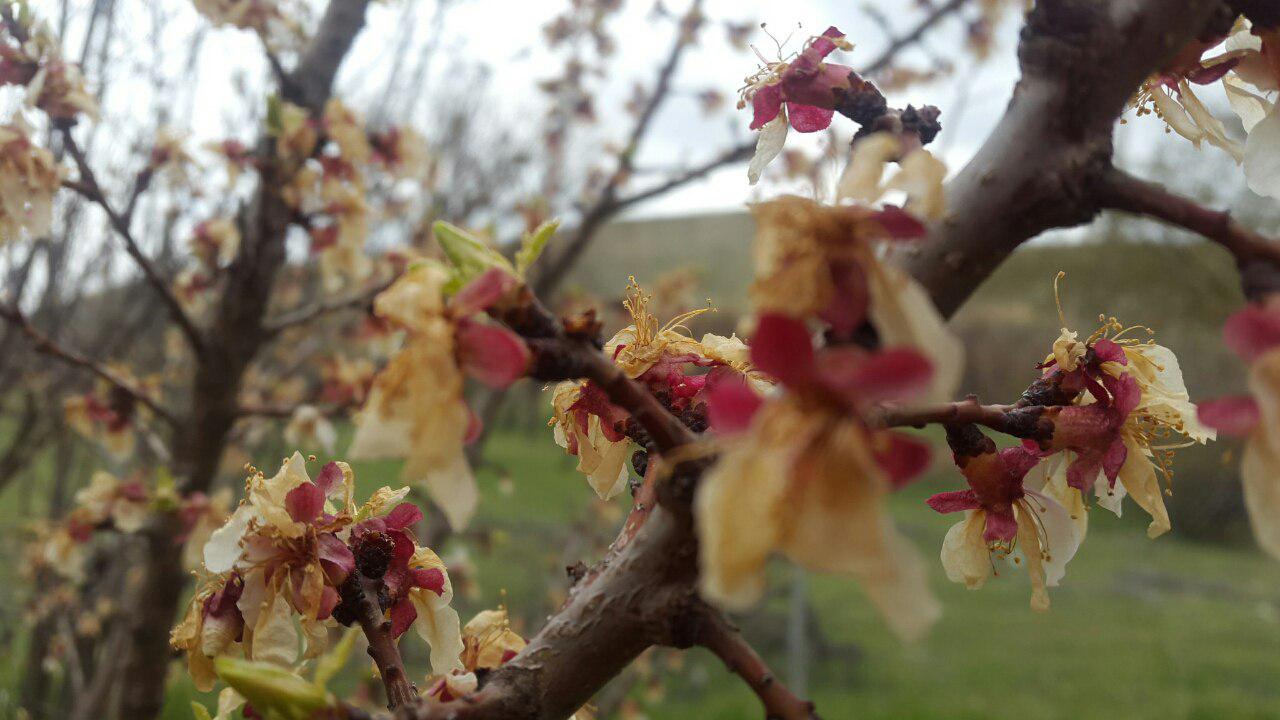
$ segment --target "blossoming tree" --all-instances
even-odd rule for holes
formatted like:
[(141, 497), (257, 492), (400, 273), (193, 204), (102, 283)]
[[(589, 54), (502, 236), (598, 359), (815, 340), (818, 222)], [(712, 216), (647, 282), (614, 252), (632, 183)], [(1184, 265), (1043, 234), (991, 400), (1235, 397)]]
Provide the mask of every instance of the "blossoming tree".
[[(810, 570), (851, 576), (904, 639), (925, 634), (939, 613), (919, 557), (886, 514), (884, 499), (925, 470), (930, 447), (902, 428), (943, 425), (961, 489), (934, 494), (929, 509), (963, 516), (937, 543), (948, 579), (978, 589), (1006, 564), (1027, 572), (1031, 608), (1044, 611), (1086, 533), (1090, 503), (1118, 513), (1129, 500), (1149, 516), (1152, 538), (1171, 529), (1163, 498), (1169, 457), (1180, 444), (1209, 442), (1219, 432), (1248, 435), (1244, 488), (1261, 545), (1275, 555), (1280, 531), (1274, 367), (1280, 336), (1280, 243), (1112, 165), (1112, 128), (1128, 107), (1157, 116), (1180, 135), (1234, 153), (1255, 191), (1275, 195), (1275, 55), (1280, 11), (1263, 0), (1040, 0), (1028, 13), (1018, 52), (1023, 76), (1002, 120), (969, 164), (951, 178), (927, 148), (941, 127), (938, 107), (896, 108), (879, 86), (836, 60), (852, 39), (835, 26), (807, 40), (796, 54), (763, 63), (740, 90), (757, 138), (747, 174), (753, 183), (783, 150), (789, 131), (814, 132), (844, 121), (858, 126), (831, 204), (790, 195), (756, 203), (752, 315), (739, 336), (690, 335), (686, 315), (658, 319), (639, 285), (626, 289), (630, 324), (607, 339), (594, 311), (557, 315), (540, 299), (602, 222), (628, 202), (618, 195), (653, 107), (642, 112), (616, 172), (565, 242), (553, 222), (535, 224), (506, 255), (471, 232), (440, 221), (432, 229), (442, 257), (396, 257), (377, 283), (360, 244), (371, 180), (406, 172), (421, 151), (407, 128), (372, 135), (330, 92), (333, 76), (363, 21), (365, 2), (332, 0), (292, 70), (279, 69), (281, 96), (268, 104), (265, 134), (253, 151), (226, 143), (218, 149), (233, 169), (257, 174), (255, 190), (234, 221), (210, 220), (194, 230), (194, 267), (175, 291), (141, 250), (131, 231), (132, 200), (121, 210), (104, 193), (74, 136), (76, 121), (94, 109), (81, 79), (22, 3), (4, 4), (0, 81), (18, 86), (59, 137), (76, 170), (74, 176), (17, 121), (1, 133), (0, 229), (7, 238), (46, 229), (53, 195), (64, 188), (98, 202), (168, 314), (195, 362), (187, 407), (171, 410), (148, 382), (55, 343), (10, 302), (0, 312), (43, 353), (96, 374), (104, 389), (68, 404), (74, 426), (118, 455), (167, 426), (173, 473), (152, 484), (101, 473), (78, 495), (76, 509), (39, 539), (34, 562), (75, 569), (85, 536), (104, 528), (145, 536), (148, 566), (134, 584), (120, 713), (128, 718), (155, 714), (169, 645), (183, 653), (197, 688), (221, 687), (218, 716), (244, 711), (268, 718), (369, 717), (371, 711), (330, 692), (330, 681), (361, 637), (376, 666), (389, 710), (401, 718), (587, 718), (592, 696), (650, 646), (706, 647), (758, 696), (769, 718), (813, 718), (818, 710), (779, 682), (725, 614), (757, 603), (765, 589), (765, 561), (778, 554)], [(999, 405), (957, 397), (963, 351), (944, 321), (1016, 246), (1045, 230), (1085, 223), (1104, 209), (1141, 214), (1198, 232), (1236, 256), (1249, 304), (1223, 330), (1250, 370), (1252, 396), (1193, 405), (1176, 358), (1147, 328), (1106, 317), (1088, 334), (1064, 325), (1029, 367), (1026, 392)], [(455, 529), (465, 526), (480, 501), (464, 449), (483, 425), (464, 394), (468, 378), (495, 389), (526, 380), (551, 383), (552, 436), (601, 498), (631, 493), (630, 510), (605, 556), (572, 572), (568, 598), (531, 639), (515, 634), (501, 609), (459, 619), (449, 570), (419, 533), (424, 512), (406, 497), (417, 485)], [(362, 384), (332, 370), (348, 404), (360, 405), (349, 458), (403, 457), (402, 486), (357, 499), (351, 466), (337, 461), (315, 467), (299, 452), (262, 471), (247, 465), (243, 496), (233, 510), (207, 495), (238, 417), (250, 412), (239, 396), (251, 363), (273, 334), (325, 310), (311, 307), (272, 323), (265, 312), (286, 261), (284, 235), (291, 224), (305, 227), (329, 286), (360, 290), (338, 304), (372, 303), (372, 326), (388, 341), (386, 362)], [(211, 19), (258, 32), (268, 49), (295, 30), (283, 3), (198, 2)], [(1198, 101), (1190, 85), (1222, 82), (1250, 134), (1242, 148)], [(287, 438), (300, 445), (336, 441), (321, 409), (293, 407)], [(430, 676), (409, 677), (398, 642), (411, 629), (430, 646)], [(181, 144), (162, 138), (136, 182), (141, 187), (183, 158)], [(658, 79), (662, 88), (700, 19), (696, 2)], [(194, 593), (170, 632), (184, 587), (184, 560), (197, 576)], [(201, 313), (183, 296), (217, 286)]]

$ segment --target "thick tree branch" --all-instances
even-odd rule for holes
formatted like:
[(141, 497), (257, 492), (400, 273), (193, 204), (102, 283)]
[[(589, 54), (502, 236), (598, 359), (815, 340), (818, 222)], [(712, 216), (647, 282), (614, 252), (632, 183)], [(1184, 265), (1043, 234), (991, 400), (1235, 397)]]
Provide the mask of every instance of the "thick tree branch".
[(129, 201), (130, 214), (123, 214), (116, 211), (104, 194), (88, 161), (72, 134), (70, 127), (63, 127), (61, 132), (64, 145), (76, 164), (80, 177), (78, 183), (63, 184), (77, 191), (104, 211), (112, 228), (123, 243), (126, 252), (142, 272), (147, 282), (156, 292), (169, 313), (197, 354), (203, 352), (205, 339), (172, 290), (168, 282), (141, 249), (130, 229), (130, 216), (137, 197), (150, 181), (141, 179), (149, 176), (149, 172), (141, 174)]
[(412, 705), (418, 701), (418, 695), (405, 670), (397, 643), (391, 632), (391, 621), (385, 619), (377, 599), (380, 580), (374, 580), (358, 573), (359, 593), (357, 604), (357, 619), (368, 641), (368, 652), (374, 661), (385, 688), (389, 709), (394, 710), (398, 707)]
[(23, 332), (33, 344), (36, 351), (72, 366), (84, 369), (122, 391), (136, 402), (144, 406), (156, 416), (172, 426), (178, 422), (174, 415), (146, 393), (103, 365), (80, 353), (64, 347), (39, 331), (16, 306), (0, 303), (0, 316)]

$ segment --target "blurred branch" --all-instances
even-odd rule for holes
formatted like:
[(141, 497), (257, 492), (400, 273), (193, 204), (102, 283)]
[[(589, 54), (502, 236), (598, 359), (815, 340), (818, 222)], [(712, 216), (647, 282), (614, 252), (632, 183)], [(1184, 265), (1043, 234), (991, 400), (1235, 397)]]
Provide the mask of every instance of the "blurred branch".
[(817, 717), (813, 703), (796, 697), (775, 675), (741, 634), (738, 629), (728, 622), (720, 612), (709, 612), (698, 629), (698, 644), (708, 649), (724, 662), (729, 671), (739, 676), (756, 694), (762, 703), (767, 718), (782, 720), (809, 720)]
[(1005, 405), (981, 405), (974, 395), (963, 401), (911, 408), (883, 405), (873, 410), (871, 422), (882, 427), (923, 427), (929, 424), (949, 424), (968, 423), (982, 425), (1002, 433), (1021, 438), (1046, 439), (1052, 435), (1052, 424), (1040, 421), (1045, 408), (1038, 405), (1025, 406)]
[(274, 318), (267, 318), (263, 323), (265, 331), (270, 334), (277, 334), (287, 329), (308, 323), (335, 312), (352, 309), (369, 308), (375, 297), (389, 287), (393, 280), (384, 280), (365, 290), (349, 296), (316, 303), (307, 307), (299, 308)]
[[(299, 407), (311, 404), (306, 402), (282, 405), (243, 405), (238, 408), (237, 415), (243, 417), (259, 417), (283, 419), (292, 417)], [(326, 417), (343, 417), (350, 411), (359, 407), (359, 402), (352, 401), (348, 403), (321, 405), (312, 405), (320, 414)]]
[[(130, 217), (117, 212), (105, 196), (83, 152), (75, 140), (70, 127), (62, 127), (61, 132), (64, 145), (76, 164), (80, 175), (79, 182), (65, 184), (102, 208), (117, 236), (121, 238), (127, 253), (141, 270), (146, 280), (158, 294), (169, 313), (197, 354), (204, 352), (204, 338), (158, 269), (142, 251), (130, 229)], [(137, 197), (149, 181), (150, 173), (143, 171), (136, 182), (129, 204), (131, 212)]]
[(173, 414), (144, 392), (99, 363), (77, 352), (68, 349), (58, 344), (35, 328), (17, 306), (0, 303), (0, 317), (12, 324), (22, 331), (34, 345), (36, 351), (65, 363), (84, 369), (106, 381), (149, 409), (157, 416), (171, 425), (176, 425), (177, 421)]
[(969, 0), (948, 0), (948, 2), (936, 6), (908, 32), (891, 40), (886, 48), (866, 66), (860, 70), (861, 74), (872, 75), (888, 67), (902, 50), (920, 41), (925, 34), (939, 22), (957, 11), (966, 4)]

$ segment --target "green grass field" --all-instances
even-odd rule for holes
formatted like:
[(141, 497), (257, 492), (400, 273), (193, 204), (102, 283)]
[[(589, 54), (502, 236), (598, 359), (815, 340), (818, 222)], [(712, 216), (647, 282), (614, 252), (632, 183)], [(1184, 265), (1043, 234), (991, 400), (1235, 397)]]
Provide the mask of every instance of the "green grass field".
[[(1089, 536), (1054, 595), (1052, 612), (1035, 614), (1028, 607), (1029, 587), (1023, 574), (1013, 570), (974, 592), (947, 583), (935, 557), (950, 519), (933, 514), (921, 503), (930, 493), (955, 487), (958, 479), (942, 464), (923, 481), (895, 498), (892, 510), (933, 567), (934, 586), (944, 604), (944, 616), (931, 635), (918, 645), (905, 645), (886, 632), (854, 583), (837, 577), (812, 577), (808, 586), (823, 638), (816, 642), (810, 670), (810, 694), (826, 718), (1160, 718), (1280, 718), (1280, 567), (1249, 547), (1208, 546), (1169, 537), (1148, 541), (1137, 513), (1120, 521), (1095, 510)], [(606, 530), (588, 488), (548, 438), (500, 435), (490, 442), (491, 461), (515, 475), (508, 483), (493, 468), (482, 473), (486, 493), (477, 525), (488, 528), (474, 550), (480, 594), (458, 601), (463, 616), (501, 601), (503, 589), (529, 633), (565, 581), (557, 569), (576, 559), (592, 562)], [(666, 671), (661, 698), (639, 685), (631, 694), (648, 718), (728, 719), (760, 716), (756, 699), (708, 654), (692, 650), (678, 669)], [(783, 633), (787, 600), (781, 589), (791, 570), (779, 562), (773, 596), (762, 611), (742, 620), (745, 630), (780, 674), (786, 673)], [(394, 479), (394, 464), (367, 464), (356, 467), (363, 491)], [(165, 717), (186, 718), (190, 686), (178, 679)], [(413, 662), (421, 667), (420, 641), (410, 637), (403, 642)], [(619, 516), (626, 501), (616, 500)]]

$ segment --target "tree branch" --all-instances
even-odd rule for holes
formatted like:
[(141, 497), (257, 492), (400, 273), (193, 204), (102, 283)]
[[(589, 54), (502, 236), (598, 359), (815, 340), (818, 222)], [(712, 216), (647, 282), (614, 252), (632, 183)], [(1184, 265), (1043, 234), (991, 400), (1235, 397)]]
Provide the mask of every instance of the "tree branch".
[(1052, 436), (1053, 424), (1040, 418), (1044, 411), (1044, 406), (990, 405), (981, 405), (974, 395), (963, 401), (916, 407), (879, 406), (872, 414), (871, 422), (882, 427), (923, 427), (929, 424), (960, 424), (969, 423), (981, 425), (1011, 436), (1028, 439), (1047, 439)]
[(392, 281), (381, 281), (369, 289), (349, 296), (316, 303), (310, 306), (299, 308), (276, 317), (263, 320), (264, 330), (272, 336), (285, 330), (311, 322), (329, 314), (350, 309), (368, 308), (376, 296), (389, 287)]
[(757, 695), (763, 705), (767, 718), (781, 720), (809, 720), (817, 717), (813, 703), (797, 697), (778, 679), (736, 628), (718, 612), (711, 611), (700, 627), (698, 633), (698, 644), (708, 649), (723, 661), (729, 670), (743, 679)]
[[(80, 175), (79, 181), (75, 183), (64, 183), (65, 187), (74, 189), (103, 210), (116, 234), (122, 240), (125, 250), (142, 272), (147, 282), (159, 296), (169, 313), (197, 354), (204, 352), (204, 338), (158, 269), (143, 252), (131, 232), (129, 216), (116, 211), (105, 196), (82, 150), (74, 138), (70, 127), (61, 127), (61, 133), (64, 145), (76, 164)], [(144, 171), (135, 185), (135, 190), (131, 195), (130, 210), (149, 180), (142, 180), (150, 175)]]
[(153, 414), (172, 426), (176, 426), (177, 421), (174, 415), (147, 394), (101, 364), (79, 353), (62, 346), (38, 330), (16, 306), (0, 303), (0, 316), (23, 332), (34, 345), (36, 351), (70, 365), (84, 369), (119, 389), (135, 401), (149, 409)]
[(419, 701), (417, 690), (409, 680), (395, 639), (391, 633), (391, 620), (385, 620), (377, 599), (379, 585), (382, 581), (368, 578), (357, 570), (359, 587), (357, 607), (357, 619), (369, 643), (368, 652), (374, 661), (385, 688), (389, 709), (394, 710), (399, 707), (413, 705)]
[(1095, 185), (1095, 197), (1100, 207), (1151, 217), (1198, 234), (1222, 246), (1235, 257), (1245, 282), (1247, 295), (1252, 298), (1262, 293), (1280, 290), (1280, 282), (1276, 276), (1280, 271), (1280, 243), (1244, 226), (1232, 218), (1228, 212), (1207, 208), (1192, 199), (1173, 192), (1158, 184), (1142, 180), (1118, 169), (1113, 168), (1100, 176)]
[(968, 0), (949, 0), (945, 4), (936, 6), (909, 31), (905, 34), (891, 40), (887, 47), (873, 60), (861, 70), (861, 74), (872, 75), (884, 69), (890, 65), (901, 50), (918, 42), (935, 25), (964, 6)]

